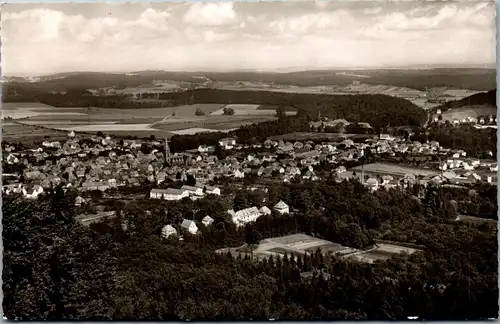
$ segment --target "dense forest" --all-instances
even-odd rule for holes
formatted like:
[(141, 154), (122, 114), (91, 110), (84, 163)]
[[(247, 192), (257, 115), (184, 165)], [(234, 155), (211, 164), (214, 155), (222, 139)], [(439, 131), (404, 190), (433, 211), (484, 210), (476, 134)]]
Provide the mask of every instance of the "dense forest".
[(437, 123), (432, 123), (425, 129), (423, 129), (411, 137), (412, 140), (423, 142), (430, 141), (438, 141), (442, 147), (453, 149), (462, 149), (466, 151), (468, 156), (482, 158), (489, 158), (496, 157), (497, 147), (497, 130), (492, 128), (482, 129), (475, 128), (470, 124), (454, 125), (448, 122), (443, 124)]
[(474, 106), (483, 106), (483, 105), (496, 107), (496, 89), (487, 92), (475, 94), (473, 95), (459, 100), (449, 101), (433, 109), (439, 109), (443, 112), (450, 109), (463, 107)]
[[(270, 185), (268, 194), (230, 189), (219, 197), (208, 197), (194, 202), (188, 199), (177, 203), (142, 199), (126, 202), (115, 201), (107, 207), (118, 211), (118, 219), (86, 228), (75, 222), (74, 192), (63, 193), (59, 188), (36, 201), (26, 201), (19, 197), (5, 197), (3, 205), (4, 269), (3, 273), (4, 315), (9, 319), (149, 320), (300, 319), (304, 320), (339, 319), (402, 320), (412, 315), (427, 320), (477, 320), (498, 317), (497, 252), (497, 225), (464, 225), (453, 221), (457, 210), (451, 199), (464, 201), (473, 199), (461, 193), (432, 188), (424, 192), (418, 186), (406, 192), (392, 190), (371, 193), (357, 182), (336, 183), (328, 180), (320, 183), (297, 185)], [(399, 241), (421, 246), (423, 252), (412, 255), (399, 255), (372, 265), (353, 262), (317, 253), (294, 260), (288, 256), (283, 259), (270, 258), (260, 262), (213, 252), (219, 247), (254, 243), (263, 238), (301, 232), (352, 246), (370, 246), (375, 239)], [(265, 195), (268, 207), (283, 198), (295, 212), (290, 215), (268, 215), (241, 229), (236, 229), (224, 211), (230, 206), (241, 208), (251, 205), (261, 206)], [(195, 236), (184, 233), (184, 241), (160, 238), (161, 228), (167, 223), (178, 224), (183, 217), (199, 220), (208, 213), (216, 220), (209, 228), (198, 223), (201, 233)], [(496, 205), (496, 196), (477, 189), (478, 194)], [(127, 222), (127, 231), (122, 228), (122, 220)], [(413, 194), (423, 196), (420, 202)], [(302, 275), (313, 272), (309, 279)]]

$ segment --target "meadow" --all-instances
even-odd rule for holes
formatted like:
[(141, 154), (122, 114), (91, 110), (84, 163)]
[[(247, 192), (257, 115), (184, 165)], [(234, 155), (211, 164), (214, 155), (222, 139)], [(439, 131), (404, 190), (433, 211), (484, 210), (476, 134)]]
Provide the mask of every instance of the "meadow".
[(451, 122), (454, 120), (461, 120), (468, 117), (476, 117), (483, 116), (496, 115), (497, 111), (496, 107), (484, 105), (475, 106), (456, 108), (450, 109), (442, 113), (442, 119)]

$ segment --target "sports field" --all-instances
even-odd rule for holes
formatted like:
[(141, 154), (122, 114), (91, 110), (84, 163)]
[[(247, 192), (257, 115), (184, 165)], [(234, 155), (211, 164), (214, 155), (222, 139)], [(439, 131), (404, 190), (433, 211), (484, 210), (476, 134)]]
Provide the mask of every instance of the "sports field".
[(398, 177), (404, 177), (405, 174), (410, 174), (426, 176), (434, 176), (439, 174), (439, 172), (433, 170), (413, 168), (406, 167), (394, 164), (376, 163), (359, 166), (350, 169), (358, 172), (364, 170), (365, 173), (377, 175), (392, 175)]

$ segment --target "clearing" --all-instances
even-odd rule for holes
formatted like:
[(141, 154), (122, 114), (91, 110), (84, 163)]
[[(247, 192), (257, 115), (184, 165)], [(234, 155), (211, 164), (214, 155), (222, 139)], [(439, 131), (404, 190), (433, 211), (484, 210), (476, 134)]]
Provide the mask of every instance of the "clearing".
[(468, 117), (473, 117), (478, 118), (476, 117), (483, 116), (496, 115), (497, 111), (496, 107), (483, 105), (479, 105), (477, 106), (464, 107), (458, 108), (450, 109), (442, 113), (443, 120), (451, 121), (456, 120), (460, 120), (464, 119)]

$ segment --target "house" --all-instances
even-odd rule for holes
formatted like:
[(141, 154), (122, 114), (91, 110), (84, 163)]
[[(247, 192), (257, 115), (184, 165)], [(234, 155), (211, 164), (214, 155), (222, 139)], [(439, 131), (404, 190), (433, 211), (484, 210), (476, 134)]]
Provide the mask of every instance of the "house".
[(181, 224), (181, 228), (188, 231), (190, 233), (194, 235), (195, 234), (198, 232), (198, 228), (194, 221), (192, 220), (184, 219)]
[(205, 216), (202, 220), (203, 225), (205, 225), (207, 227), (211, 225), (213, 223), (214, 219), (211, 217), (207, 215), (208, 216)]
[(266, 206), (264, 206), (260, 208), (259, 211), (262, 215), (269, 215), (271, 214), (271, 210)]
[(172, 226), (171, 225), (167, 225), (162, 228), (162, 232), (161, 233), (162, 237), (167, 238), (173, 235), (177, 235), (178, 234), (176, 229)]
[(224, 138), (219, 140), (219, 145), (225, 149), (232, 149), (236, 144), (236, 140), (233, 138)]
[(236, 169), (234, 172), (234, 178), (244, 178), (245, 175), (244, 172), (239, 169)]
[(395, 179), (391, 176), (389, 175), (386, 175), (382, 176), (382, 185), (386, 185), (390, 183), (390, 182), (394, 180)]
[(448, 180), (451, 180), (457, 177), (456, 173), (453, 171), (448, 171), (443, 173), (443, 177)]
[(74, 202), (75, 206), (79, 207), (80, 206), (84, 203), (85, 203), (85, 199), (79, 196), (77, 198), (76, 196), (75, 203)]
[(101, 221), (114, 218), (116, 217), (116, 212), (114, 211), (110, 211), (106, 212), (102, 212), (95, 214), (83, 214), (76, 217), (77, 221), (79, 221), (82, 225), (87, 226), (93, 223), (101, 222)]
[(238, 211), (239, 212), (234, 212), (234, 210), (228, 210), (228, 212), (232, 217), (233, 222), (238, 226), (241, 226), (246, 224), (247, 223), (256, 221), (257, 218), (261, 216), (261, 214), (257, 207), (251, 207)]
[(205, 189), (205, 193), (208, 194), (220, 195), (221, 193), (219, 188), (214, 186), (210, 186), (206, 185), (206, 186), (199, 185), (195, 186), (199, 188)]
[(289, 212), (289, 206), (281, 200), (274, 206), (274, 210), (281, 214), (288, 214)]
[(378, 189), (379, 185), (379, 183), (377, 179), (373, 178), (370, 178), (366, 180), (365, 185), (366, 186), (371, 190), (374, 191)]
[(152, 189), (150, 193), (150, 198), (155, 199), (176, 200), (180, 200), (184, 198), (189, 196), (189, 192), (180, 189), (168, 188), (166, 189)]
[(73, 138), (75, 137), (75, 132), (72, 130), (71, 130), (68, 135), (68, 137)]
[(32, 186), (23, 187), (22, 191), (24, 196), (27, 198), (31, 199), (35, 199), (44, 191), (41, 185), (34, 185)]
[(203, 190), (203, 188), (191, 186), (183, 185), (181, 188), (181, 190), (188, 192), (188, 195), (202, 196), (204, 195)]
[(9, 154), (6, 160), (8, 164), (14, 164), (19, 162), (19, 159), (15, 156), (13, 154)]

